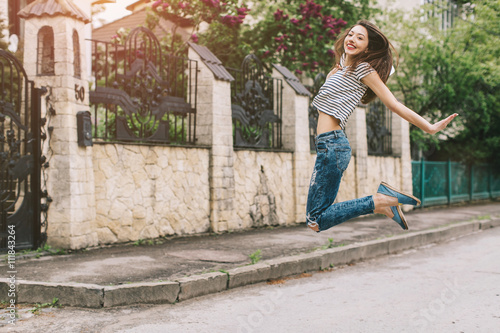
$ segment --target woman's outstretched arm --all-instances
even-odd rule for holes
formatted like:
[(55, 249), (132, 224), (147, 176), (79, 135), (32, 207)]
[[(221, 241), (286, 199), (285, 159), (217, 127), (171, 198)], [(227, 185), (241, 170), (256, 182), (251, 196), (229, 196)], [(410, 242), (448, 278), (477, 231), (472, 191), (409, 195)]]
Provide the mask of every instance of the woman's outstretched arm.
[(404, 119), (428, 133), (434, 134), (444, 129), (458, 114), (453, 114), (442, 120), (433, 124), (430, 123), (422, 117), (398, 101), (392, 93), (379, 77), (378, 73), (372, 72), (361, 80), (364, 84), (368, 86), (391, 111), (397, 114)]

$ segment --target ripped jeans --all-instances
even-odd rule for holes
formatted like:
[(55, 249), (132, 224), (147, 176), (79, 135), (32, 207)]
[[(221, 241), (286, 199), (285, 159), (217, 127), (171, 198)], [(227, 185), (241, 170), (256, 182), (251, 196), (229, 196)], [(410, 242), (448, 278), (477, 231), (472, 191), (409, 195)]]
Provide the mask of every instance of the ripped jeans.
[(363, 215), (373, 213), (375, 208), (372, 196), (335, 203), (343, 173), (347, 169), (351, 156), (351, 148), (343, 130), (336, 130), (320, 134), (316, 138), (316, 147), (317, 155), (314, 170), (311, 178), (307, 202), (307, 211), (306, 216), (308, 225), (313, 226), (318, 225), (319, 231), (323, 231), (348, 220)]

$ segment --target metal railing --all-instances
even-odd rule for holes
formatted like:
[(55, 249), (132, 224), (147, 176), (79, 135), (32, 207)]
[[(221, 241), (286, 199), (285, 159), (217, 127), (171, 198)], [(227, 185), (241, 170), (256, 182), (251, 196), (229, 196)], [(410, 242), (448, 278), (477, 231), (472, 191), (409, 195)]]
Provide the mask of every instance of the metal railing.
[[(42, 136), (41, 99), (46, 90), (45, 88), (36, 88), (34, 82), (29, 79), (21, 62), (9, 52), (0, 49), (0, 253), (8, 250), (33, 249), (38, 248), (43, 241), (41, 213), (42, 209), (41, 170), (43, 162), (42, 157)], [(15, 231), (15, 235), (8, 230)]]
[(368, 154), (370, 155), (385, 156), (392, 156), (392, 113), (378, 98), (376, 100), (370, 103), (366, 110), (366, 120), (367, 136)]
[(433, 162), (423, 160), (419, 161), (412, 161), (413, 194), (422, 200), (422, 206), (440, 205), (471, 201), (475, 200), (500, 198), (500, 166), (496, 166), (486, 164), (472, 165), (466, 165), (461, 163), (448, 161), (446, 162)]
[(245, 148), (282, 149), (282, 109), (283, 83), (281, 79), (273, 78), (265, 71), (261, 62), (255, 55), (251, 54), (244, 58), (241, 69), (226, 68), (235, 79), (231, 84), (231, 103), (233, 123), (233, 135), (234, 147)]
[(318, 73), (315, 77), (312, 86), (305, 86), (311, 93), (309, 104), (308, 112), (309, 126), (309, 138), (310, 148), (311, 152), (314, 152), (316, 148), (315, 139), (317, 135), (318, 109), (312, 105), (312, 101), (319, 91), (319, 90), (324, 83), (326, 79), (326, 75), (323, 73)]
[(145, 28), (140, 27), (131, 31), (124, 45), (114, 43), (92, 40), (92, 75), (95, 81), (90, 92), (93, 122), (93, 137), (99, 142), (142, 142), (176, 144), (194, 144), (196, 140), (196, 107), (198, 63), (195, 61), (162, 53), (161, 45), (152, 32)]

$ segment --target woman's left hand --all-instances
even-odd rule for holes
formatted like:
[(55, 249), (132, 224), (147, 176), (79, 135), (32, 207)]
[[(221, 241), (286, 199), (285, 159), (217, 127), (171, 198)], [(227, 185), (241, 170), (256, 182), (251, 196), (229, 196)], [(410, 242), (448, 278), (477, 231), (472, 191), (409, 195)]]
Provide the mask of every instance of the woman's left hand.
[(436, 123), (432, 124), (427, 132), (430, 134), (435, 134), (441, 131), (446, 128), (451, 121), (456, 117), (459, 115), (456, 113), (455, 113), (440, 121)]
[(427, 133), (432, 134), (438, 133), (447, 127), (448, 124), (459, 114), (455, 113), (436, 123), (431, 124), (425, 119), (398, 101), (389, 89), (380, 78), (377, 72), (372, 72), (360, 80), (373, 91), (386, 106), (386, 107), (406, 120)]

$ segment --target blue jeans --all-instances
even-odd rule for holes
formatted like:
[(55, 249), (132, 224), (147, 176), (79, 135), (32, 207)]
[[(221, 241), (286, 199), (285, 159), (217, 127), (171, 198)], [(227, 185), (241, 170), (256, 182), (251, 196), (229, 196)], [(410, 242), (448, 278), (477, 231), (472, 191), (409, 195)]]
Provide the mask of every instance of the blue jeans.
[(372, 196), (346, 201), (334, 204), (339, 188), (342, 176), (344, 172), (347, 168), (351, 157), (351, 149), (347, 138), (342, 130), (337, 130), (320, 134), (316, 138), (316, 146), (317, 156), (313, 173), (311, 178), (307, 203), (307, 223), (312, 226), (318, 225), (320, 231), (323, 231), (348, 220), (363, 215), (373, 213), (375, 208)]

